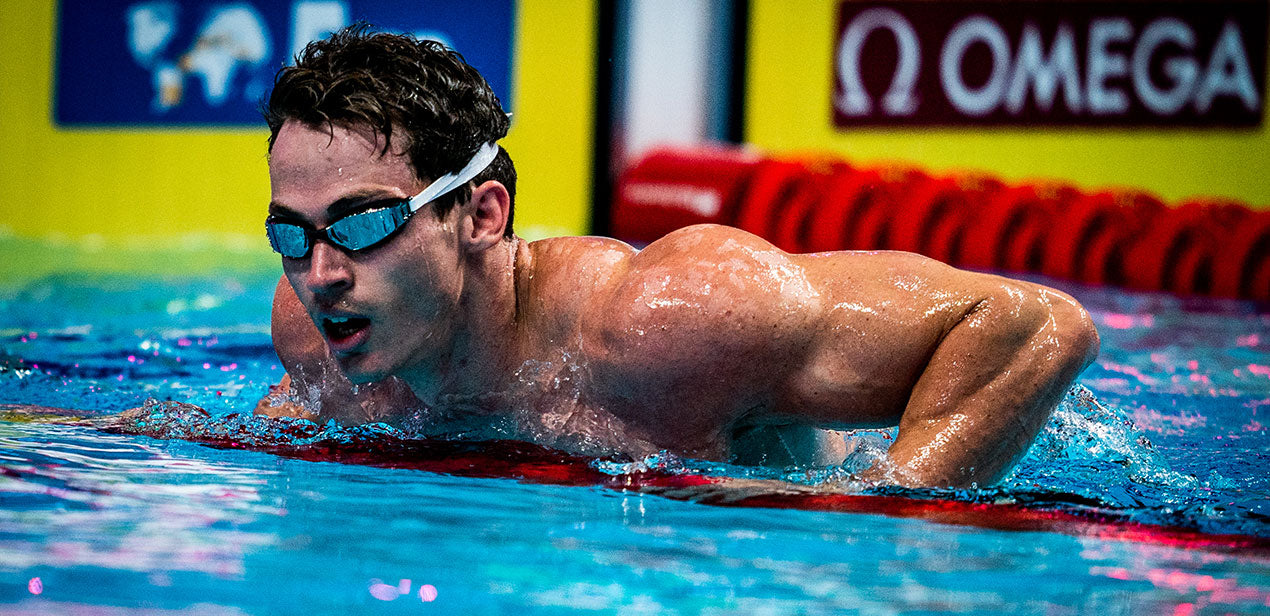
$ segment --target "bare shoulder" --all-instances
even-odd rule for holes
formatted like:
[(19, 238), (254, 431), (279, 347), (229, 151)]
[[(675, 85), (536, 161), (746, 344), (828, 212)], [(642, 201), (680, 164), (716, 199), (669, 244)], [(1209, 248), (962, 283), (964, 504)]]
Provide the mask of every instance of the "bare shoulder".
[[(693, 405), (686, 400), (696, 392), (705, 397), (732, 400), (769, 389), (781, 366), (789, 366), (816, 328), (808, 326), (820, 312), (818, 295), (802, 270), (789, 256), (761, 238), (737, 229), (712, 225), (699, 225), (678, 230), (653, 243), (634, 256), (602, 292), (584, 326), (587, 349), (597, 378), (623, 382), (633, 397), (645, 392), (677, 391), (675, 404)], [(726, 397), (716, 391), (723, 382), (729, 384)]]
[(699, 224), (678, 229), (651, 243), (638, 254), (641, 262), (651, 262), (669, 259), (689, 259), (696, 260), (717, 257), (730, 258), (741, 252), (784, 253), (762, 238), (746, 231), (734, 227), (712, 224)]
[(738, 229), (716, 225), (697, 225), (675, 231), (649, 245), (631, 260), (607, 297), (611, 316), (626, 316), (626, 325), (664, 325), (682, 334), (704, 328), (727, 340), (742, 332), (731, 327), (746, 329), (776, 325), (772, 319), (800, 317), (817, 311), (818, 294), (808, 280), (806, 271), (791, 256), (759, 237)]
[(610, 238), (591, 236), (579, 237), (556, 237), (533, 241), (528, 244), (530, 255), (533, 261), (535, 278), (542, 276), (549, 281), (568, 280), (585, 283), (593, 281), (601, 284), (607, 280), (632, 257), (637, 254), (636, 250), (626, 243)]
[(611, 287), (637, 252), (629, 245), (613, 239), (598, 237), (559, 237), (539, 240), (527, 244), (526, 252), (528, 267), (518, 283), (521, 287), (518, 297), (527, 304), (522, 308), (535, 333), (545, 343), (553, 345), (563, 342), (563, 338), (575, 336), (585, 312), (603, 290)]
[(840, 251), (823, 253), (791, 255), (791, 259), (801, 267), (814, 287), (835, 303), (827, 309), (849, 308), (872, 315), (885, 322), (916, 320), (948, 326), (988, 298), (1000, 302), (1077, 305), (1074, 299), (1062, 292), (1034, 283), (993, 274), (959, 269), (919, 254), (895, 251)]
[(606, 331), (612, 338), (647, 337), (650, 330), (674, 331), (679, 339), (725, 343), (778, 335), (784, 342), (804, 343), (797, 336), (817, 336), (844, 324), (903, 343), (921, 343), (906, 336), (935, 339), (976, 306), (989, 299), (1027, 313), (1032, 308), (1079, 309), (1079, 304), (1062, 292), (1030, 282), (955, 268), (918, 254), (893, 251), (844, 251), (810, 254), (787, 254), (760, 237), (738, 229), (716, 225), (697, 225), (672, 232), (635, 255), (626, 256), (602, 289)]

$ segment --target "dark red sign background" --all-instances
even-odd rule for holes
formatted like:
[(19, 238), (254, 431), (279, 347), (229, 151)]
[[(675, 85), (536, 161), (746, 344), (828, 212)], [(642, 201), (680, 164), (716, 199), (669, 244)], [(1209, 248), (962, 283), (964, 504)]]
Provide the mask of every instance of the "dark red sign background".
[[(1260, 1), (1066, 2), (925, 1), (863, 2), (844, 0), (839, 5), (837, 35), (833, 49), (833, 111), (835, 126), (1010, 125), (1256, 127), (1262, 122), (1266, 93), (1268, 1)], [(1107, 20), (1130, 25), (1131, 36), (1104, 38), (1102, 57), (1122, 58), (1128, 74), (1113, 69), (1095, 86), (1103, 92), (1122, 93), (1127, 102), (1122, 109), (1091, 109), (1086, 99), (1074, 109), (1066, 103), (1067, 90), (1059, 86), (1048, 109), (1037, 102), (1030, 83), (1022, 103), (991, 105), (992, 96), (979, 96), (980, 105), (968, 112), (954, 104), (941, 79), (941, 55), (950, 34), (967, 18), (986, 18), (1004, 37), (1009, 58), (1007, 76), (1017, 63), (1025, 26), (1039, 32), (1042, 51), (1048, 59), (1061, 25), (1070, 31), (1080, 95), (1087, 99), (1091, 25), (1098, 21), (1105, 35)], [(1197, 105), (1194, 99), (1206, 77), (1211, 57), (1229, 23), (1236, 27), (1255, 96), (1250, 108), (1248, 97), (1220, 92)], [(902, 17), (917, 43), (920, 62), (911, 89), (893, 88), (901, 58), (899, 38), (887, 27), (855, 28), (855, 42), (867, 30), (858, 49), (858, 88), (843, 83), (843, 38), (855, 20), (877, 24), (881, 15)], [(1187, 101), (1161, 111), (1157, 96), (1154, 109), (1143, 102), (1133, 80), (1134, 50), (1153, 23), (1159, 33), (1163, 19), (1175, 32), (1189, 33), (1190, 50), (1175, 37), (1156, 43), (1152, 54), (1142, 53), (1151, 87)], [(965, 90), (986, 93), (994, 68), (994, 55), (988, 42), (978, 40), (964, 45), (956, 71)], [(1178, 64), (1197, 68), (1192, 88), (1175, 88)], [(1224, 61), (1222, 68), (1228, 75), (1239, 71), (1235, 65)], [(1222, 42), (1229, 57), (1231, 36)]]

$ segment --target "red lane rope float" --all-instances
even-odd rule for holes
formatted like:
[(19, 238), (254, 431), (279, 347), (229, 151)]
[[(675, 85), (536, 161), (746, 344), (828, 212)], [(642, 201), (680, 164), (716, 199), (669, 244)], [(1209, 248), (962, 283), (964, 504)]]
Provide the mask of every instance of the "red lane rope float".
[(810, 252), (817, 252), (850, 249), (850, 234), (861, 212), (857, 206), (862, 196), (874, 186), (882, 182), (881, 174), (875, 169), (840, 169), (827, 180), (824, 198), (820, 205), (806, 220), (802, 236), (805, 240), (805, 249)]
[(1259, 261), (1252, 264), (1245, 287), (1244, 297), (1266, 301), (1270, 301), (1270, 258), (1265, 258), (1266, 253), (1270, 252), (1270, 243), (1264, 236), (1260, 244), (1262, 248), (1260, 253), (1262, 257)]
[(665, 149), (652, 152), (622, 174), (618, 181), (611, 219), (613, 234), (622, 239), (638, 242), (650, 242), (675, 229), (694, 224), (705, 223), (732, 224), (736, 209), (745, 187), (760, 159), (749, 150), (719, 148), (683, 150)]
[(1034, 251), (1032, 247), (1039, 244), (1044, 229), (1050, 226), (1051, 209), (1048, 203), (1039, 198), (1034, 187), (1026, 186), (1008, 187), (986, 195), (987, 199), (974, 221), (966, 229), (960, 254), (960, 264), (975, 268), (1019, 270), (1026, 267), (1029, 255)]
[(908, 193), (915, 186), (930, 179), (916, 168), (890, 167), (879, 170), (878, 181), (864, 186), (862, 190), (856, 193), (853, 203), (854, 215), (854, 225), (846, 229), (847, 247), (856, 250), (891, 250), (890, 227), (893, 218), (897, 215)]
[(614, 235), (637, 242), (649, 242), (678, 227), (707, 222), (735, 225), (766, 238), (788, 252), (891, 249), (919, 252), (946, 262), (972, 267), (1040, 272), (1058, 278), (1180, 293), (1270, 299), (1270, 214), (1254, 213), (1241, 204), (1218, 201), (1193, 201), (1171, 210), (1153, 196), (1137, 190), (1108, 190), (1085, 195), (1066, 185), (1040, 184), (1006, 187), (992, 178), (968, 176), (933, 179), (916, 170), (899, 168), (858, 169), (838, 160), (764, 160), (746, 149), (659, 150), (645, 157), (620, 178), (613, 213)]
[[(508, 479), (527, 483), (605, 488), (621, 492), (645, 493), (701, 505), (862, 513), (921, 519), (932, 522), (1013, 531), (1041, 531), (1234, 554), (1241, 558), (1270, 559), (1270, 538), (1252, 535), (1210, 534), (1188, 528), (1133, 522), (1126, 512), (1069, 508), (1061, 501), (1046, 503), (1047, 493), (1020, 494), (1010, 502), (979, 502), (902, 494), (851, 494), (835, 491), (833, 486), (807, 486), (772, 480), (712, 476), (632, 464), (625, 473), (601, 472), (599, 464), (606, 460), (567, 453), (527, 442), (505, 440), (480, 442), (398, 438), (373, 431), (300, 445), (288, 439), (314, 437), (319, 429), (314, 425), (286, 424), (257, 444), (236, 431), (200, 430), (176, 416), (180, 439), (222, 449), (256, 451), (297, 459), (429, 472), (465, 477)], [(173, 422), (163, 421), (101, 423), (80, 419), (81, 411), (22, 405), (0, 406), (0, 410), (48, 423), (47, 415), (63, 417), (52, 422), (96, 428), (109, 433), (174, 438)]]
[(1125, 281), (1129, 287), (1147, 290), (1164, 290), (1182, 294), (1195, 293), (1198, 278), (1206, 278), (1199, 285), (1207, 284), (1207, 274), (1200, 272), (1210, 260), (1215, 247), (1214, 234), (1205, 232), (1213, 214), (1211, 206), (1201, 203), (1187, 203), (1180, 207), (1166, 210), (1162, 214), (1155, 216), (1144, 232), (1126, 251)]
[(1124, 257), (1143, 235), (1151, 224), (1166, 211), (1165, 204), (1149, 193), (1130, 191), (1104, 191), (1082, 198), (1093, 202), (1093, 207), (1106, 207), (1111, 216), (1105, 218), (1106, 225), (1100, 229), (1089, 229), (1074, 257), (1076, 261), (1076, 279), (1096, 285), (1126, 286), (1129, 275), (1125, 270), (1135, 267), (1136, 263)]
[(933, 499), (916, 499), (892, 496), (785, 493), (778, 492), (738, 498), (721, 495), (692, 499), (696, 503), (720, 506), (759, 507), (879, 514), (893, 517), (918, 518), (937, 523), (988, 528), (998, 530), (1056, 532), (1105, 540), (1133, 542), (1235, 554), (1244, 557), (1270, 559), (1270, 540), (1253, 535), (1207, 534), (1189, 529), (1141, 523), (1099, 514), (1083, 514), (1059, 510), (1037, 509), (1015, 504), (992, 504)]
[(767, 239), (773, 238), (777, 220), (783, 213), (786, 205), (810, 180), (810, 171), (799, 162), (780, 160), (765, 160), (758, 165), (753, 174), (748, 186), (739, 203), (734, 224), (739, 228)]
[(1215, 248), (1212, 236), (1207, 232), (1210, 221), (1201, 215), (1196, 218), (1194, 227), (1176, 239), (1175, 244), (1181, 243), (1186, 248), (1172, 253), (1166, 262), (1162, 277), (1164, 284), (1163, 289), (1178, 294), (1205, 294), (1211, 290), (1212, 255)]
[(913, 187), (899, 206), (890, 226), (890, 245), (893, 249), (923, 254), (941, 261), (948, 262), (954, 258), (954, 240), (968, 219), (973, 207), (971, 197), (954, 178), (926, 178)]
[(1017, 271), (1041, 272), (1044, 266), (1048, 240), (1056, 228), (1066, 224), (1062, 214), (1072, 198), (1080, 193), (1071, 187), (1059, 184), (1037, 183), (1019, 187), (1015, 190), (1001, 190), (1000, 199), (1017, 199), (1022, 202), (1013, 205), (1021, 215), (1007, 224), (1014, 228), (1003, 230), (1007, 237), (997, 247), (1003, 252), (997, 257), (1006, 269)]
[(1000, 192), (1007, 188), (999, 179), (979, 174), (959, 174), (953, 178), (966, 197), (967, 209), (955, 224), (950, 224), (943, 235), (936, 234), (932, 239), (935, 244), (932, 249), (947, 256), (946, 262), (961, 264), (967, 243), (966, 238), (967, 230), (979, 221), (983, 212)]
[(1025, 186), (1012, 191), (1002, 191), (1017, 200), (1011, 207), (1018, 215), (1015, 219), (1011, 220), (1003, 231), (1004, 237), (998, 239), (999, 260), (1005, 269), (1016, 271), (1039, 271), (1042, 261), (1044, 237), (1054, 225), (1057, 206), (1056, 200), (1047, 198), (1039, 193), (1035, 186)]
[(1250, 214), (1248, 209), (1230, 202), (1193, 200), (1183, 204), (1178, 211), (1192, 210), (1193, 227), (1174, 241), (1188, 243), (1187, 249), (1175, 251), (1166, 262), (1163, 275), (1165, 289), (1180, 294), (1211, 294), (1213, 290), (1215, 259), (1221, 243), (1235, 231)]
[[(1120, 221), (1128, 216), (1109, 195), (1084, 195), (1072, 190), (1059, 190), (1056, 218), (1063, 223), (1054, 225), (1045, 239), (1041, 270), (1046, 275), (1062, 279), (1101, 282), (1101, 268), (1115, 239), (1116, 230), (1123, 226)], [(1082, 263), (1096, 262), (1095, 274), (1082, 276)]]
[(1270, 300), (1270, 266), (1270, 209), (1247, 216), (1221, 245), (1215, 265), (1213, 292), (1232, 297), (1250, 297), (1254, 300)]
[(833, 161), (809, 160), (805, 163), (807, 173), (801, 176), (796, 186), (790, 193), (776, 215), (771, 228), (772, 235), (768, 238), (778, 247), (788, 252), (807, 252), (810, 244), (808, 234), (814, 214), (825, 205), (828, 187), (837, 174), (852, 173), (851, 167), (845, 163)]
[(1270, 300), (1270, 210), (1249, 214), (1241, 219), (1232, 231), (1223, 237), (1214, 256), (1214, 268), (1213, 293), (1222, 296)]

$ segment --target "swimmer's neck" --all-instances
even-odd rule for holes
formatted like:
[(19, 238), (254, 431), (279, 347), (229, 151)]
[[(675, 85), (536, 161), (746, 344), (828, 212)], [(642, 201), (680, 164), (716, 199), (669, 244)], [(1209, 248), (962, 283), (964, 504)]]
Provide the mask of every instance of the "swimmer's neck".
[(469, 255), (463, 267), (458, 312), (461, 317), (450, 334), (450, 347), (437, 355), (406, 365), (396, 376), (406, 383), (419, 400), (430, 406), (443, 406), (447, 402), (463, 401), (463, 406), (486, 405), (491, 393), (505, 391), (519, 363), (524, 309), (528, 303), (526, 295), (533, 265), (527, 241), (514, 237), (481, 252)]

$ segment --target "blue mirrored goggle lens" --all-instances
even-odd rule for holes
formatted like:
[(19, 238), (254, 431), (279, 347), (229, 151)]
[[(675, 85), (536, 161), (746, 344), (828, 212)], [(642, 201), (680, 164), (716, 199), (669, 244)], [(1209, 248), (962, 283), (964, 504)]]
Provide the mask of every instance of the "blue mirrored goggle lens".
[(326, 229), (319, 231), (310, 231), (301, 225), (271, 220), (266, 223), (267, 232), (273, 249), (287, 258), (302, 258), (308, 255), (311, 246), (310, 235), (324, 236), (334, 244), (348, 250), (355, 251), (366, 249), (385, 240), (404, 225), (411, 213), (409, 201), (403, 201), (392, 206), (358, 213), (337, 220)]
[(268, 222), (266, 226), (271, 245), (274, 251), (290, 258), (301, 258), (309, 253), (309, 240), (305, 229), (297, 225), (277, 222)]
[(386, 239), (404, 224), (410, 212), (407, 204), (402, 204), (397, 206), (363, 212), (343, 218), (330, 225), (327, 230), (327, 236), (333, 243), (355, 251), (370, 247)]

